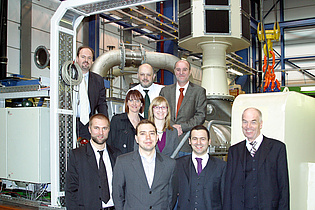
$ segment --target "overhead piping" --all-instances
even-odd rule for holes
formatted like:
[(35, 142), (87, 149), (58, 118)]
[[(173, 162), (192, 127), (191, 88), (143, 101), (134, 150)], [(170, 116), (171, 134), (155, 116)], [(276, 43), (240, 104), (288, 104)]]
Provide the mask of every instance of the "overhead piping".
[[(164, 69), (173, 72), (175, 63), (180, 59), (173, 55), (165, 53), (151, 52), (145, 52), (144, 50), (140, 51), (135, 51), (128, 49), (124, 49), (120, 50), (112, 50), (105, 53), (99, 56), (95, 61), (91, 69), (91, 71), (100, 75), (105, 78), (112, 67), (120, 65), (121, 69), (120, 71), (120, 75), (124, 73), (130, 73), (127, 68), (123, 67), (134, 67), (136, 68), (142, 64), (146, 63), (150, 64), (153, 68), (160, 69)], [(131, 73), (137, 73), (132, 71)]]

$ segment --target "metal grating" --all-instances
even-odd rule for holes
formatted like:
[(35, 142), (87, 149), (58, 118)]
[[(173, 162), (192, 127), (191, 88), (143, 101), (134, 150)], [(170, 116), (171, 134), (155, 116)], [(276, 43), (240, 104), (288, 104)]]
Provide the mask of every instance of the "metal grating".
[(129, 6), (139, 5), (140, 4), (156, 2), (160, 1), (162, 0), (107, 0), (109, 1), (105, 1), (98, 3), (88, 4), (76, 7), (75, 9), (76, 9), (82, 13), (88, 14), (92, 15), (91, 14), (101, 13), (99, 12), (106, 11), (121, 8), (125, 8)]
[[(73, 134), (73, 116), (68, 114), (59, 114), (59, 185), (60, 191), (65, 191), (65, 176), (67, 167), (67, 163), (69, 152), (72, 148)], [(63, 63), (69, 60), (72, 60), (73, 50), (73, 36), (62, 32), (60, 32), (59, 35), (60, 36), (59, 41), (59, 73), (58, 77), (59, 91), (59, 108), (66, 110), (72, 110), (72, 88), (64, 83), (61, 77), (61, 67)], [(64, 197), (60, 197), (60, 202), (63, 207), (64, 205)]]

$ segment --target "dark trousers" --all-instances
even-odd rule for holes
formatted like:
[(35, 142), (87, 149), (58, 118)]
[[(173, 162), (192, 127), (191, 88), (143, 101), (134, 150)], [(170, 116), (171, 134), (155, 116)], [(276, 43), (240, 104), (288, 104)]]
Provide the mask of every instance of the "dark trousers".
[(90, 140), (91, 136), (88, 129), (89, 124), (88, 123), (85, 125), (84, 125), (80, 122), (80, 118), (76, 118), (76, 130), (77, 138), (81, 138), (85, 139), (84, 138), (88, 140)]

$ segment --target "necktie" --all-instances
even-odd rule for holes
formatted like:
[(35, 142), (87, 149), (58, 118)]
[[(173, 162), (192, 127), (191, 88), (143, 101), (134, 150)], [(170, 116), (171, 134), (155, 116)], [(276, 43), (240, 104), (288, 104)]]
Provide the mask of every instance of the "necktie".
[(80, 120), (83, 125), (86, 125), (88, 123), (89, 119), (89, 102), (87, 90), (87, 85), (85, 79), (85, 77), (84, 76), (80, 84), (79, 94), (80, 100)]
[(110, 196), (108, 183), (107, 174), (104, 161), (103, 160), (103, 154), (104, 150), (100, 151), (98, 151), (100, 155), (99, 164), (99, 174), (101, 185), (101, 198), (104, 203), (107, 203), (109, 200)]
[(257, 142), (255, 141), (251, 142), (250, 143), (250, 144), (252, 147), (250, 151), (251, 156), (254, 157), (254, 156), (256, 152), (255, 144), (256, 146)]
[(198, 175), (201, 173), (202, 169), (202, 158), (196, 158), (197, 162), (197, 167)]
[(144, 114), (144, 118), (148, 119), (148, 112), (150, 104), (150, 99), (148, 93), (149, 90), (144, 90), (145, 94), (145, 103)]
[(180, 95), (178, 100), (177, 107), (176, 117), (177, 117), (179, 109), (183, 100), (184, 96), (183, 94), (184, 88), (180, 88), (179, 91), (180, 89)]

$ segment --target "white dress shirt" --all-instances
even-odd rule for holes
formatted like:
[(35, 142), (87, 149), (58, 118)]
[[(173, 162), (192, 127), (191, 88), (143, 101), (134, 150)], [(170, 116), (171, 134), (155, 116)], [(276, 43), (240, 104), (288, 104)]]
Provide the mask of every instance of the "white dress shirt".
[(146, 158), (147, 157), (142, 156), (140, 152), (139, 152), (141, 159), (142, 163), (145, 173), (149, 187), (151, 188), (153, 182), (154, 176), (155, 167), (156, 151), (155, 152), (153, 158), (151, 160)]
[[(258, 150), (263, 140), (263, 136), (261, 132), (260, 134), (254, 141), (258, 142), (257, 143), (254, 148), (256, 149), (256, 152)], [(246, 138), (246, 146), (249, 152), (250, 152), (252, 148), (252, 144), (251, 146), (250, 143), (247, 137)]]
[(129, 90), (137, 90), (142, 94), (143, 98), (145, 98), (145, 94), (144, 90), (149, 90), (148, 93), (150, 100), (151, 103), (153, 99), (159, 96), (159, 94), (161, 90), (164, 86), (162, 85), (157, 84), (153, 83), (150, 87), (146, 88), (144, 88), (139, 84)]
[[(107, 146), (105, 142), (105, 146), (103, 154), (103, 162), (104, 160), (107, 175), (109, 190), (110, 194), (110, 198), (108, 202), (105, 204), (102, 200), (102, 207), (105, 208), (109, 207), (114, 206), (114, 204), (112, 196), (112, 178), (113, 174), (112, 167), (109, 156), (107, 149)], [(99, 161), (100, 155), (97, 148), (94, 146), (92, 142), (90, 142), (91, 145), (93, 149), (97, 163), (97, 166), (99, 166)], [(96, 188), (95, 190), (97, 190)]]
[[(89, 81), (88, 83), (89, 79), (89, 72), (85, 73), (87, 74), (83, 74), (83, 77), (81, 82), (85, 82), (83, 81), (85, 80), (87, 90), (88, 92), (88, 87)], [(80, 103), (77, 103), (79, 104), (78, 105), (76, 117), (78, 117), (79, 119), (80, 115)], [(79, 102), (80, 102), (80, 95), (78, 91), (77, 93), (77, 97), (78, 101)], [(91, 112), (90, 105), (91, 104), (87, 104), (89, 105), (89, 113)]]

